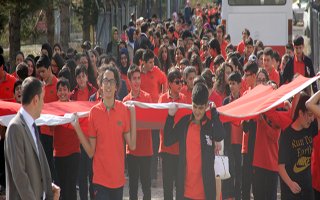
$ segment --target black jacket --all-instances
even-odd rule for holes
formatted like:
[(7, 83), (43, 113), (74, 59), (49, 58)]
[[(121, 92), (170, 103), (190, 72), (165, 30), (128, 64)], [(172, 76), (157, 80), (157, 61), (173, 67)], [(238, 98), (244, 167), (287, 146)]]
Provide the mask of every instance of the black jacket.
[[(207, 200), (214, 200), (216, 192), (215, 191), (215, 173), (214, 169), (215, 151), (214, 153), (215, 147), (214, 141), (221, 141), (224, 137), (225, 134), (223, 126), (220, 120), (217, 112), (214, 107), (211, 111), (211, 120), (205, 115), (201, 120), (200, 138), (201, 146), (202, 168), (202, 172), (204, 189), (205, 195)], [(179, 149), (180, 151), (177, 178), (178, 176), (177, 185), (177, 200), (184, 200), (184, 187), (186, 171), (186, 141), (188, 130), (189, 125), (193, 118), (193, 115), (187, 115), (182, 117), (177, 124), (174, 124), (174, 116), (169, 116), (167, 117), (164, 129), (164, 145), (169, 146), (179, 141)]]
[[(294, 58), (290, 58), (290, 59), (285, 66), (282, 75), (282, 81), (281, 85), (292, 81), (294, 76)], [(310, 58), (304, 55), (303, 62), (304, 60), (305, 68), (305, 72), (304, 76), (307, 77), (314, 77), (315, 75), (315, 74), (312, 62)], [(317, 92), (317, 85), (315, 81), (312, 85), (312, 88), (314, 93)]]
[(149, 49), (153, 51), (154, 49), (154, 47), (148, 38), (145, 33), (141, 33), (140, 37), (135, 41), (134, 48), (134, 54), (138, 49), (142, 48), (143, 49)]

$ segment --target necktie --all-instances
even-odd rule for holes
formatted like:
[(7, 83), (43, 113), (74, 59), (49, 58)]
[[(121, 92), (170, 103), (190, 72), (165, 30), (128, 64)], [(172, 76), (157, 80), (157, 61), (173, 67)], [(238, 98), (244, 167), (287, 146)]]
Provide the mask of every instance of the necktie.
[(37, 148), (39, 148), (38, 146), (39, 144), (39, 140), (40, 142), (39, 137), (39, 133), (38, 128), (34, 122), (33, 125), (33, 126), (36, 138), (36, 144)]

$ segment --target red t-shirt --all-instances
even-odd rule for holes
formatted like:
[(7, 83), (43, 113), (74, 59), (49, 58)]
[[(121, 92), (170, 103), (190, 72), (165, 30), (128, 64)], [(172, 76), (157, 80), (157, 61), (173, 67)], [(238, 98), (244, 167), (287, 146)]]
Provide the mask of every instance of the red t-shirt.
[(189, 90), (187, 86), (185, 84), (181, 89), (181, 90), (180, 92), (185, 95), (186, 99), (185, 97), (186, 103), (191, 104), (192, 104), (192, 90)]
[(268, 72), (269, 78), (270, 80), (274, 81), (277, 85), (278, 87), (280, 84), (280, 77), (279, 73), (276, 69), (272, 68), (270, 72)]
[[(126, 145), (126, 153), (129, 154), (136, 156), (152, 156), (153, 154), (152, 141), (152, 134), (150, 129), (139, 129), (137, 130), (136, 141), (136, 149), (134, 150), (133, 151), (128, 148), (128, 145)], [(140, 91), (139, 96), (135, 98), (133, 98), (131, 93), (129, 93), (125, 98), (124, 96), (123, 102), (129, 101), (130, 100), (148, 103), (150, 103), (152, 102), (150, 94), (147, 93), (141, 90)]]
[(52, 77), (52, 82), (49, 84), (45, 85), (45, 90), (44, 103), (48, 103), (53, 102), (58, 100), (57, 92), (56, 87), (58, 80), (53, 74)]
[(241, 56), (244, 52), (245, 46), (245, 44), (243, 40), (238, 44), (237, 49), (237, 50), (240, 54)]
[(231, 124), (231, 144), (242, 144), (243, 131), (241, 125), (236, 124), (232, 123)]
[(55, 157), (63, 157), (68, 156), (74, 153), (79, 153), (80, 151), (80, 142), (75, 131), (71, 126), (70, 124), (66, 125), (62, 125), (54, 127), (53, 141), (54, 151), (54, 153), (53, 151)]
[(215, 103), (216, 107), (221, 107), (223, 105), (223, 101), (226, 96), (225, 94), (222, 94), (215, 90), (214, 89), (209, 98), (209, 101), (211, 101)]
[(298, 73), (304, 76), (305, 76), (305, 65), (303, 60), (303, 58), (300, 62), (296, 56), (294, 56), (294, 74)]
[(146, 73), (141, 73), (141, 88), (144, 92), (145, 91), (151, 95), (152, 101), (154, 103), (158, 102), (159, 97), (162, 91), (161, 90), (161, 85), (166, 85), (167, 80), (166, 76), (158, 67), (154, 66), (153, 69), (152, 69)]
[(89, 113), (89, 125), (88, 132), (90, 138), (96, 138), (96, 146), (94, 155), (93, 160), (93, 183), (101, 185), (105, 187), (112, 188), (117, 188), (121, 187), (125, 184), (124, 167), (124, 138), (123, 134), (129, 132), (130, 128), (130, 117), (129, 112), (125, 105), (121, 102), (116, 100), (113, 107), (108, 111), (106, 107), (102, 101), (96, 105), (92, 107)]
[(254, 151), (253, 166), (259, 167), (265, 169), (272, 171), (278, 172), (278, 154), (279, 146), (278, 142), (280, 135), (281, 130), (280, 128), (276, 129), (271, 127), (266, 121), (266, 120), (261, 117), (257, 120), (257, 127), (255, 144)]
[(196, 123), (191, 122), (188, 128), (187, 136), (186, 141), (186, 171), (184, 189), (184, 196), (191, 199), (205, 199), (205, 195), (203, 182), (202, 171), (202, 161), (201, 152), (200, 129), (200, 124), (194, 124)]
[[(179, 155), (179, 144), (178, 142), (168, 147), (164, 145), (164, 134), (163, 130), (160, 130), (160, 138), (159, 153), (167, 153), (175, 155)], [(159, 103), (167, 103), (171, 102), (186, 103), (185, 98), (185, 96), (181, 93), (179, 93), (179, 98), (177, 99), (172, 99), (169, 94), (169, 91), (161, 95), (159, 99)]]
[(320, 154), (320, 136), (319, 132), (317, 136), (313, 138), (313, 148), (311, 160), (311, 165), (312, 181), (312, 185), (315, 190), (320, 191)]
[(4, 81), (0, 82), (0, 100), (13, 102), (15, 100), (14, 95), (14, 85), (16, 81), (16, 78), (13, 76), (7, 73), (5, 73), (5, 77)]
[(221, 53), (225, 60), (227, 57), (226, 48), (228, 44), (227, 41), (226, 42), (223, 38), (221, 45), (220, 43)]

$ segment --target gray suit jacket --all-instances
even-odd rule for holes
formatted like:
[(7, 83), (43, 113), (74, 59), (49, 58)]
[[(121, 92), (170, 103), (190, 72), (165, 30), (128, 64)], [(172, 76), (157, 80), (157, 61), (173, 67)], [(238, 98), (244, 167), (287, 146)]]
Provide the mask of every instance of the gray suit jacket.
[(38, 141), (39, 156), (32, 136), (32, 135), (22, 115), (19, 112), (10, 123), (7, 128), (5, 144), (6, 177), (6, 194), (7, 200), (41, 200), (45, 191), (46, 199), (53, 199), (52, 187), (51, 186), (52, 181), (50, 171), (44, 151), (40, 141)]

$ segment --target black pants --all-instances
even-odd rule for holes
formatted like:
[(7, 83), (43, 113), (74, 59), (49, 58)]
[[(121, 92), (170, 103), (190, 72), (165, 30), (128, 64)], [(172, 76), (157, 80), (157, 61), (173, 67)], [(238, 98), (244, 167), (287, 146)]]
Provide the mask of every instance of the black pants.
[(278, 177), (278, 173), (272, 171), (257, 167), (254, 167), (253, 181), (253, 185), (254, 191), (253, 189), (254, 199), (257, 200), (277, 200), (277, 195)]
[(54, 182), (55, 182), (57, 178), (56, 172), (54, 164), (53, 153), (53, 136), (42, 134), (40, 134), (40, 140), (44, 149), (46, 156), (47, 160), (50, 170), (53, 181)]
[(242, 174), (242, 160), (241, 151), (242, 145), (240, 144), (233, 144), (231, 145), (234, 161), (234, 183), (235, 187), (234, 188), (234, 192), (235, 200), (240, 200), (241, 198), (241, 192)]
[(152, 138), (153, 154), (151, 160), (151, 178), (153, 179), (157, 179), (158, 164), (159, 160), (159, 155), (158, 153), (160, 140), (159, 135), (159, 130), (152, 130)]
[(92, 170), (92, 159), (90, 159), (85, 151), (82, 146), (81, 144), (80, 147), (81, 150), (80, 155), (79, 173), (78, 177), (79, 191), (80, 200), (88, 200), (88, 181), (89, 183), (89, 189), (90, 199), (93, 200), (94, 198), (94, 192), (92, 182), (93, 173)]
[(139, 156), (127, 155), (127, 160), (129, 176), (129, 190), (130, 200), (138, 200), (138, 192), (139, 178), (141, 183), (143, 194), (143, 200), (151, 200), (151, 156)]
[(77, 196), (76, 185), (77, 181), (80, 156), (80, 153), (75, 153), (68, 156), (62, 157), (54, 157), (56, 171), (57, 173), (57, 178), (59, 186), (61, 189), (60, 196), (60, 200), (77, 200)]
[(242, 189), (241, 187), (242, 193), (242, 200), (250, 200), (250, 191), (251, 189), (253, 172), (252, 161), (251, 156), (250, 158), (249, 154), (243, 154), (242, 157)]
[(123, 198), (123, 187), (117, 188), (109, 188), (96, 184), (94, 187), (94, 193), (95, 195), (94, 200), (122, 200)]
[(5, 189), (6, 185), (5, 170), (5, 165), (4, 150), (4, 140), (5, 142), (4, 138), (0, 140), (0, 185), (4, 187)]
[(173, 200), (173, 185), (175, 185), (176, 187), (177, 182), (177, 178), (178, 160), (179, 156), (166, 153), (161, 153), (162, 161), (162, 168), (163, 180), (164, 200)]
[(317, 190), (313, 188), (314, 192), (314, 199), (316, 200), (320, 199), (320, 191), (317, 191)]

